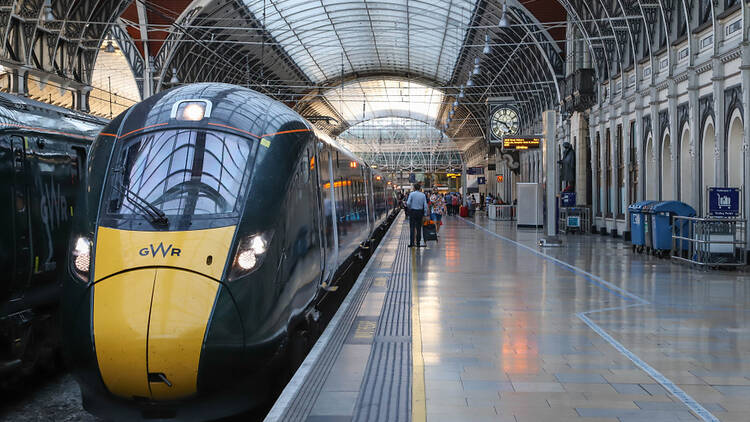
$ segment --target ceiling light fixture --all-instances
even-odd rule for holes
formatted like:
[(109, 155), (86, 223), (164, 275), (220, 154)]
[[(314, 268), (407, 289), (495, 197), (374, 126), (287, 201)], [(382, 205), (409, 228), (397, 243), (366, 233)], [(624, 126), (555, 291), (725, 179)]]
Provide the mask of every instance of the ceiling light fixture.
[(458, 97), (459, 98), (464, 98), (465, 96), (465, 92), (464, 85), (461, 85), (460, 87), (460, 91)]
[(454, 107), (458, 107), (459, 103), (458, 100), (456, 100), (453, 103), (453, 107), (456, 108)]
[(449, 112), (449, 116), (452, 118), (454, 116), (455, 112), (456, 111), (452, 110)]
[(471, 79), (471, 75), (466, 82), (466, 86), (469, 87), (473, 86), (474, 84), (473, 80)]
[(177, 76), (177, 70), (176, 68), (172, 68), (172, 76), (170, 80), (170, 83), (173, 84), (177, 84), (180, 82)]
[(480, 58), (478, 57), (477, 56), (474, 60), (474, 66), (472, 74), (474, 75), (478, 75), (481, 73), (480, 62)]
[(488, 33), (486, 33), (485, 36), (485, 42), (483, 50), (483, 54), (488, 55), (491, 53), (490, 38), (490, 37)]
[(502, 28), (506, 28), (509, 27), (509, 22), (507, 18), (507, 5), (504, 1), (502, 9), (502, 14), (498, 24), (498, 26)]
[(108, 53), (114, 53), (115, 51), (112, 41), (108, 41), (105, 48), (105, 52)]

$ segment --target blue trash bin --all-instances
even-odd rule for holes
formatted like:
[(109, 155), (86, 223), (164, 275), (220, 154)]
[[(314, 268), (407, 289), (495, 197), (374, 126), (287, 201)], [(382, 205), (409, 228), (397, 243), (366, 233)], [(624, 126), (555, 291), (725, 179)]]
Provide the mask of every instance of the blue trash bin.
[(644, 247), (647, 253), (651, 253), (654, 249), (653, 240), (653, 218), (654, 214), (652, 210), (655, 205), (659, 203), (659, 201), (651, 201), (650, 203), (643, 206), (641, 210), (641, 213), (643, 217), (643, 221), (642, 222), (644, 230)]
[(631, 242), (633, 251), (642, 252), (646, 243), (645, 236), (646, 217), (643, 213), (643, 208), (656, 202), (657, 201), (647, 200), (634, 203), (628, 206), (628, 210), (630, 215), (631, 231)]
[[(651, 205), (652, 223), (653, 249), (657, 255), (663, 255), (672, 249), (673, 216), (680, 216), (695, 217), (696, 211), (689, 205), (679, 201), (664, 201)], [(688, 237), (689, 226), (684, 221), (678, 229), (682, 236)], [(687, 249), (687, 242), (681, 242), (680, 249)]]

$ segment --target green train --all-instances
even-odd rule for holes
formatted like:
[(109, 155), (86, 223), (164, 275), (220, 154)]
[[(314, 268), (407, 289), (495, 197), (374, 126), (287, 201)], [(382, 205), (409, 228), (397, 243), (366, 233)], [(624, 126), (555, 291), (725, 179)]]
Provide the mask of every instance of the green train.
[(94, 414), (115, 419), (165, 418), (204, 420), (237, 413), (267, 402), (278, 366), (283, 365), (294, 327), (316, 315), (315, 303), (333, 287), (335, 273), (356, 258), (362, 247), (397, 209), (395, 191), (385, 177), (333, 141), (316, 134), (311, 124), (285, 105), (255, 91), (227, 84), (203, 83), (179, 87), (154, 95), (118, 116), (100, 134), (91, 148), (85, 194), (80, 212), (75, 215), (63, 301), (63, 321), (66, 355), (81, 387), (84, 407)]
[(61, 286), (60, 274), (65, 274), (67, 265), (67, 247), (73, 215), (78, 211), (77, 200), (85, 173), (85, 164), (88, 148), (100, 130), (108, 121), (59, 107), (0, 92), (0, 207), (0, 221), (4, 221), (0, 236), (0, 380), (0, 386), (32, 373), (39, 367), (54, 365), (60, 342), (58, 308)]

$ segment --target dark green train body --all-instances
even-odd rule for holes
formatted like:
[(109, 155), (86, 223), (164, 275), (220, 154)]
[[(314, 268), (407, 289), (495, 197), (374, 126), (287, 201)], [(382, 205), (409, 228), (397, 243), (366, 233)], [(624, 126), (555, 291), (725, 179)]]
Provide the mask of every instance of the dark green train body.
[(60, 274), (67, 264), (66, 255), (72, 217), (77, 210), (76, 202), (85, 172), (86, 151), (96, 135), (106, 122), (80, 113), (7, 94), (0, 94), (0, 207), (0, 220), (4, 226), (0, 233), (0, 340), (0, 381), (10, 381), (21, 375), (30, 373), (40, 364), (49, 363), (60, 343), (57, 316), (61, 283)]
[(126, 419), (151, 416), (202, 419), (235, 413), (266, 401), (274, 375), (271, 369), (284, 355), (292, 326), (309, 314), (338, 269), (347, 263), (396, 209), (395, 194), (389, 183), (361, 160), (329, 140), (321, 139), (304, 119), (284, 105), (254, 91), (226, 84), (193, 84), (156, 94), (116, 118), (98, 137), (91, 149), (83, 211), (75, 216), (63, 305), (67, 355), (81, 384), (85, 407), (93, 413)]

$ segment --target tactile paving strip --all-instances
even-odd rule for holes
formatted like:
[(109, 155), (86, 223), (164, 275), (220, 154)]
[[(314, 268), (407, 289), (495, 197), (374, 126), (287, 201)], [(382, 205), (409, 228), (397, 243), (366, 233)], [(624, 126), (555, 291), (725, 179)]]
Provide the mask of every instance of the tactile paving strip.
[[(364, 285), (355, 292), (351, 305), (346, 309), (330, 341), (326, 346), (320, 358), (309, 372), (302, 385), (299, 392), (295, 395), (278, 420), (300, 422), (305, 421), (310, 413), (335, 363), (340, 351), (344, 344), (349, 331), (375, 278), (379, 275), (377, 270), (379, 262), (374, 262), (372, 267), (373, 271), (369, 271), (365, 274)], [(402, 218), (398, 217), (391, 226), (394, 231), (399, 229)], [(381, 242), (383, 246), (392, 235), (389, 231)], [(378, 254), (370, 259), (381, 260), (382, 256)], [(403, 235), (399, 242), (399, 250)]]
[(408, 241), (408, 230), (402, 229), (392, 271), (387, 284), (387, 289), (382, 311), (377, 324), (377, 329), (360, 392), (355, 407), (353, 421), (358, 422), (397, 421), (409, 421), (411, 413), (411, 390), (410, 385), (412, 369), (411, 352), (411, 280)]

